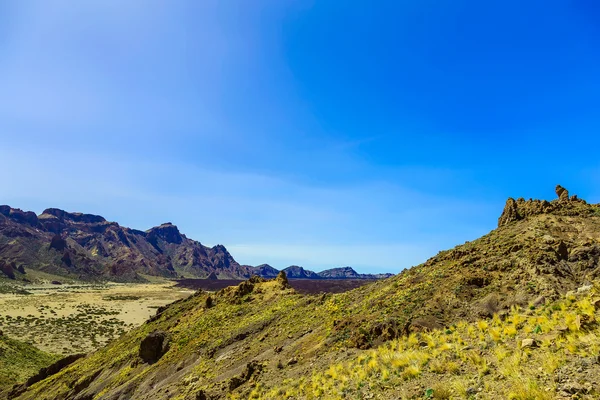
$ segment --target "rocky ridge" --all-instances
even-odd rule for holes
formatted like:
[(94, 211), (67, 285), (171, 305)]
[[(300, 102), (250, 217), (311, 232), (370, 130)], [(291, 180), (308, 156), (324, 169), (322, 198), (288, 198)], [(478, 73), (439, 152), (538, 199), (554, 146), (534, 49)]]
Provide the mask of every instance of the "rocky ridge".
[[(569, 200), (554, 200), (546, 213), (523, 214), (478, 239), (442, 252), (424, 263), (394, 276), (339, 295), (302, 296), (285, 287), (282, 275), (276, 282), (255, 278), (215, 294), (201, 292), (165, 308), (145, 325), (123, 336), (106, 348), (92, 354), (23, 393), (19, 399), (96, 398), (101, 392), (104, 399), (166, 399), (176, 397), (188, 400), (203, 398), (335, 398), (342, 392), (357, 398), (469, 398), (481, 393), (489, 398), (549, 399), (575, 395), (583, 399), (593, 399), (598, 393), (589, 383), (597, 373), (597, 353), (600, 274), (600, 206)], [(157, 363), (150, 364), (139, 362), (139, 348), (146, 335), (156, 331), (166, 332), (173, 344)], [(75, 392), (76, 383), (86, 381), (86, 386)], [(542, 368), (533, 370), (527, 359)]]
[[(0, 275), (9, 279), (27, 281), (26, 268), (80, 280), (101, 280), (134, 281), (143, 280), (144, 275), (178, 278), (182, 277), (212, 279), (247, 279), (253, 275), (269, 278), (275, 278), (280, 271), (267, 264), (256, 266), (240, 265), (223, 245), (208, 247), (183, 235), (175, 225), (168, 222), (144, 231), (123, 227), (98, 215), (68, 212), (55, 208), (47, 208), (39, 216), (32, 212), (0, 205)], [(291, 279), (380, 279), (390, 275), (360, 275), (350, 268), (326, 270), (318, 274), (295, 265), (285, 269)]]
[(252, 276), (252, 268), (239, 265), (223, 245), (208, 247), (181, 234), (175, 225), (168, 223), (143, 231), (122, 227), (118, 223), (106, 221), (103, 217), (91, 214), (71, 213), (55, 208), (49, 208), (39, 215), (6, 206), (0, 206), (0, 262), (1, 272), (10, 279), (26, 279), (25, 270), (31, 269), (83, 280), (93, 280), (104, 279), (134, 281), (143, 279), (143, 274), (173, 278), (182, 276), (205, 277), (215, 273), (219, 278), (242, 279)]

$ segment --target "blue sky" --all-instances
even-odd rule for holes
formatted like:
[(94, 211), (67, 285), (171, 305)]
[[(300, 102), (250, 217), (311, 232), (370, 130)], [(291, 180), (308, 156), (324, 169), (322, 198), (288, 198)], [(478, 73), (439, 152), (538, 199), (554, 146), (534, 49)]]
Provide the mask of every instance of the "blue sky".
[(363, 272), (395, 272), (423, 261), (441, 250), (476, 238), (494, 228), (506, 197), (553, 198), (557, 182), (592, 202), (600, 202), (600, 7), (593, 0), (492, 2), (445, 0), (371, 2), (261, 1), (90, 1), (33, 0), (0, 2), (0, 159), (3, 163), (0, 202), (39, 213), (47, 206), (98, 214), (141, 230), (171, 220), (188, 236), (208, 245), (224, 243), (240, 263), (269, 263), (279, 269), (294, 263), (316, 270), (348, 264)]

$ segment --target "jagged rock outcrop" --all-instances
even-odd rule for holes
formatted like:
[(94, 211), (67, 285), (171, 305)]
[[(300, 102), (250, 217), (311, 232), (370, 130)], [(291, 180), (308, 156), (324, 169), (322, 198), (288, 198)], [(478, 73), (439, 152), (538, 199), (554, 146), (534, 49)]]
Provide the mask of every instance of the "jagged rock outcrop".
[(543, 214), (551, 214), (569, 216), (581, 215), (584, 216), (597, 212), (595, 206), (587, 204), (584, 200), (580, 199), (575, 195), (569, 197), (569, 192), (558, 184), (555, 189), (558, 199), (551, 201), (530, 199), (526, 200), (522, 198), (517, 199), (509, 198), (506, 203), (503, 211), (498, 221), (499, 227), (533, 216)]
[(68, 212), (55, 208), (48, 208), (38, 216), (31, 212), (26, 212), (6, 206), (0, 206), (0, 258), (13, 261), (30, 269), (85, 280), (109, 279), (114, 280), (136, 281), (141, 280), (140, 274), (176, 278), (182, 275), (196, 277), (217, 276), (224, 279), (246, 279), (254, 275), (254, 268), (247, 266), (240, 266), (223, 245), (208, 247), (181, 234), (175, 225), (168, 223), (143, 231), (123, 227), (98, 215)]
[(26, 224), (34, 227), (38, 226), (38, 219), (36, 214), (30, 211), (26, 212), (19, 209), (12, 208), (6, 205), (0, 205), (0, 214), (1, 214), (17, 222)]
[(555, 191), (560, 201), (569, 201), (570, 199), (568, 190), (561, 186), (562, 185), (558, 185), (555, 187)]

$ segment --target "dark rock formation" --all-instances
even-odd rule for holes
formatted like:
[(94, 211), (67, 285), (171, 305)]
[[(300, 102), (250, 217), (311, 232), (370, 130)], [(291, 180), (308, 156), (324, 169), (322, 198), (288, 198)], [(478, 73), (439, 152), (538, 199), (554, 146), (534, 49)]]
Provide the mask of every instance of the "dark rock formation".
[(15, 209), (10, 207), (6, 205), (2, 205), (0, 208), (0, 214), (15, 221), (15, 222), (22, 223), (35, 227), (38, 226), (38, 219), (36, 214), (30, 211), (26, 212), (19, 209)]
[(160, 359), (168, 350), (168, 336), (166, 332), (162, 331), (156, 331), (147, 335), (142, 341), (140, 345), (139, 352), (139, 357), (145, 362), (150, 364), (154, 363)]
[(14, 262), (7, 262), (3, 260), (0, 260), (0, 272), (10, 279), (14, 280), (15, 279), (16, 279), (15, 271), (16, 267)]
[(49, 247), (50, 249), (54, 249), (59, 252), (63, 252), (67, 247), (67, 243), (65, 239), (64, 239), (59, 235), (58, 234), (53, 236)]
[(153, 240), (154, 237), (159, 238), (170, 244), (182, 244), (183, 238), (177, 227), (169, 222), (156, 227), (152, 228), (146, 232), (150, 240)]

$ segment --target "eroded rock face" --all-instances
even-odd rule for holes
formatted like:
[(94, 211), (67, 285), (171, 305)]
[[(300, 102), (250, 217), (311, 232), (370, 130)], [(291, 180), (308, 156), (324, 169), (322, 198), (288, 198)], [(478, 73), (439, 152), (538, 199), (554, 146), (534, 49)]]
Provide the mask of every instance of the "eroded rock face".
[(78, 223), (84, 223), (89, 224), (107, 222), (103, 217), (97, 215), (80, 213), (76, 212), (74, 213), (70, 213), (60, 209), (52, 208), (44, 210), (42, 214), (51, 215), (55, 216), (61, 221), (70, 221)]
[(561, 186), (562, 185), (557, 185), (555, 189), (555, 191), (560, 201), (569, 201), (570, 199), (568, 190)]
[(20, 209), (16, 209), (6, 205), (2, 205), (0, 208), (0, 214), (1, 214), (17, 222), (27, 224), (34, 227), (38, 226), (38, 219), (36, 214), (30, 211), (23, 211)]
[(179, 244), (183, 242), (183, 238), (179, 231), (177, 227), (169, 222), (153, 228), (147, 232), (151, 240), (153, 235), (159, 238), (168, 243), (175, 244)]
[(584, 200), (580, 199), (575, 195), (569, 197), (569, 192), (564, 187), (557, 185), (555, 190), (559, 198), (550, 202), (543, 200), (534, 200), (532, 199), (526, 200), (522, 198), (517, 199), (509, 198), (506, 203), (503, 211), (498, 221), (498, 226), (500, 227), (516, 221), (524, 219), (535, 215), (546, 214), (551, 214), (567, 216), (588, 215), (596, 211), (592, 206), (587, 204)]
[[(97, 215), (66, 211), (50, 207), (37, 217), (35, 213), (18, 210), (6, 205), (0, 205), (0, 243), (14, 243), (10, 245), (0, 244), (0, 256), (25, 266), (29, 270), (48, 269), (59, 275), (65, 274), (76, 275), (85, 280), (107, 278), (125, 281), (134, 281), (143, 280), (139, 274), (174, 278), (182, 274), (198, 277), (205, 277), (213, 272), (221, 278), (227, 279), (246, 279), (252, 276), (252, 267), (239, 265), (224, 246), (207, 247), (196, 241), (187, 238), (170, 222), (146, 231), (148, 232), (123, 227), (114, 222), (109, 222)], [(40, 257), (32, 250), (37, 246), (42, 247), (52, 253), (56, 251), (61, 256)], [(26, 238), (28, 245), (19, 240), (13, 239)]]
[(67, 244), (66, 240), (61, 237), (61, 235), (56, 234), (58, 235), (54, 235), (50, 244), (50, 249), (54, 249), (58, 251), (58, 252), (62, 252), (67, 248)]
[(156, 331), (147, 335), (142, 341), (140, 345), (139, 354), (140, 358), (145, 362), (150, 364), (154, 363), (160, 359), (168, 350), (168, 336), (166, 332), (162, 331)]
[(506, 203), (503, 211), (498, 221), (498, 226), (502, 226), (514, 221), (521, 219), (519, 215), (517, 206), (516, 202), (513, 198), (509, 198)]

